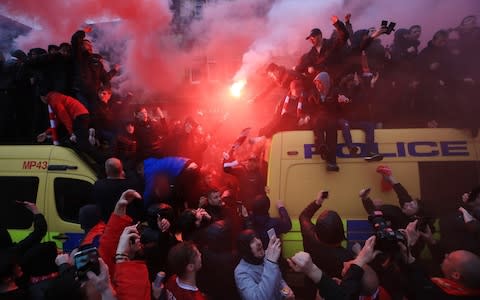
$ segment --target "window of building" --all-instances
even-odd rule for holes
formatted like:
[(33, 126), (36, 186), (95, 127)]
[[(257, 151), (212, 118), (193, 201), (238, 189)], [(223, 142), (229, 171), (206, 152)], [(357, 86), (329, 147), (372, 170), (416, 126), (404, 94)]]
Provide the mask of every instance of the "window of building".
[(190, 83), (193, 84), (198, 84), (201, 82), (201, 78), (202, 74), (200, 66), (196, 66), (191, 68), (190, 69)]
[(93, 185), (89, 182), (82, 180), (67, 178), (57, 178), (54, 180), (55, 200), (57, 211), (61, 219), (70, 222), (79, 223), (78, 216), (80, 208), (85, 205), (89, 204), (93, 204), (92, 197), (92, 191)]
[(219, 75), (219, 71), (217, 61), (212, 58), (207, 58), (207, 68), (208, 80), (211, 82), (218, 82), (220, 77)]
[(9, 229), (25, 229), (31, 227), (33, 220), (33, 216), (31, 212), (22, 205), (15, 201), (27, 201), (36, 203), (39, 181), (39, 177), (24, 177), (4, 176), (0, 176), (0, 190), (2, 191), (2, 195), (0, 198), (0, 219), (1, 225)]

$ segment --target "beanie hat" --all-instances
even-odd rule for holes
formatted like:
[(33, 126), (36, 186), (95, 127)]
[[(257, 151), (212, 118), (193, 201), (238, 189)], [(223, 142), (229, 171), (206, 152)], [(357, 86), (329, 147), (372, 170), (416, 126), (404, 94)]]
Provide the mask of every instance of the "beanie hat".
[(81, 226), (81, 228), (87, 232), (97, 224), (100, 222), (100, 214), (99, 210), (97, 206), (93, 204), (89, 204), (84, 206), (80, 208), (79, 213), (79, 222)]

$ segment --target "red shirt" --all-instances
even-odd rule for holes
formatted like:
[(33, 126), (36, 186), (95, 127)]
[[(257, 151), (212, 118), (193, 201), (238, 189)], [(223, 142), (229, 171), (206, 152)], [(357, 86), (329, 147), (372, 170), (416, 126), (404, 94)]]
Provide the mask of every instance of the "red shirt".
[(88, 110), (87, 110), (83, 104), (76, 99), (60, 93), (53, 91), (47, 94), (47, 104), (49, 104), (54, 112), (58, 120), (65, 126), (69, 133), (69, 134), (73, 134), (73, 120), (80, 115), (89, 114)]
[(168, 280), (166, 284), (167, 294), (167, 300), (205, 300), (208, 298), (204, 294), (199, 291), (197, 287), (191, 286), (181, 282), (178, 280), (176, 275), (172, 275)]

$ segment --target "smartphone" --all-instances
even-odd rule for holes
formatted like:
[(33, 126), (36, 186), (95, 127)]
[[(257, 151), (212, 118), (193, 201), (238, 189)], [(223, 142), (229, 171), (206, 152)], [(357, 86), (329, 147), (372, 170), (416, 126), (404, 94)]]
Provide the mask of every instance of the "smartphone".
[(100, 274), (100, 267), (98, 257), (99, 257), (98, 252), (96, 247), (87, 248), (82, 250), (78, 252), (74, 255), (74, 263), (76, 270), (77, 276), (80, 281), (87, 281), (88, 279), (87, 275), (86, 275), (88, 271), (91, 271), (98, 275)]
[[(139, 222), (138, 222), (136, 226), (137, 231), (140, 237), (142, 237), (143, 231), (149, 226), (143, 223)], [(136, 241), (136, 239), (135, 237), (131, 237), (130, 240), (130, 244), (134, 245)]]
[(384, 20), (382, 20), (381, 23), (381, 27), (387, 27), (388, 23), (388, 21)]
[(274, 229), (275, 228), (272, 228), (268, 230), (267, 233), (270, 240), (275, 237), (276, 239), (276, 233)]
[(329, 192), (327, 191), (323, 191), (321, 195), (321, 196), (323, 199), (327, 199), (329, 195)]

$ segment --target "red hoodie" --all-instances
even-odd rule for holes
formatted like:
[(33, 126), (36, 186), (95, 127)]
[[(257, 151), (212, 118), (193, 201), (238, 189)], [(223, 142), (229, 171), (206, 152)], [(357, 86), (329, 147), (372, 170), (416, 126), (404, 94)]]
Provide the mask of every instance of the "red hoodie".
[(54, 112), (58, 120), (65, 126), (69, 133), (69, 134), (73, 134), (73, 120), (81, 115), (89, 114), (89, 113), (85, 106), (76, 99), (60, 93), (53, 91), (47, 94), (47, 104), (49, 104)]

